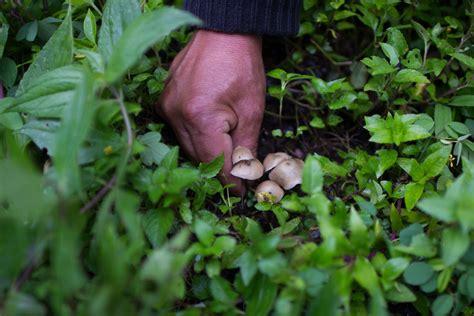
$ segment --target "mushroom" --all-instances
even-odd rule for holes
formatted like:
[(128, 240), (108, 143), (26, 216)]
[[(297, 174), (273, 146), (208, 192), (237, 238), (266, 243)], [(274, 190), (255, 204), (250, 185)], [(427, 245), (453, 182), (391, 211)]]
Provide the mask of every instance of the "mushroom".
[(284, 160), (290, 159), (293, 158), (289, 155), (285, 153), (281, 152), (277, 152), (275, 153), (271, 153), (267, 155), (263, 162), (263, 164), (265, 172), (266, 172), (272, 169), (278, 165), (278, 164)]
[(276, 203), (280, 201), (283, 197), (284, 196), (284, 192), (282, 188), (276, 183), (272, 181), (268, 180), (259, 184), (256, 189), (256, 197), (258, 202), (267, 202)]
[(277, 183), (282, 186), (285, 190), (289, 190), (302, 182), (302, 174), (304, 163), (302, 160), (294, 158), (288, 159), (281, 162), (271, 171), (269, 175), (269, 179)]
[(250, 149), (247, 148), (242, 146), (237, 146), (234, 150), (232, 156), (232, 162), (234, 165), (241, 161), (245, 160), (249, 160), (254, 159), (254, 157), (250, 150)]
[(242, 179), (253, 180), (259, 179), (264, 173), (263, 166), (259, 160), (255, 159), (248, 160), (244, 160), (240, 161), (236, 164), (234, 166), (230, 173), (234, 176)]

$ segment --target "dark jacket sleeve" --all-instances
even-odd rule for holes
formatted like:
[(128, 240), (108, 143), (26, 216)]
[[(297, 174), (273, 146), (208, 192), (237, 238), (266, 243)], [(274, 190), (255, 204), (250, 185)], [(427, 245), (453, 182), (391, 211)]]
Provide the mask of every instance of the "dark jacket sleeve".
[(230, 33), (248, 33), (264, 35), (289, 36), (298, 34), (301, 0), (185, 0), (185, 9), (197, 16), (205, 22), (202, 28), (212, 30)]

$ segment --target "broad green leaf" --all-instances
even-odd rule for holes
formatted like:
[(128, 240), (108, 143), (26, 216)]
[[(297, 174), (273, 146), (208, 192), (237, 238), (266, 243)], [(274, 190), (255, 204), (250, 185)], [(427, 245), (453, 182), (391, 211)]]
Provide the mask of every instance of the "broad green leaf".
[(353, 93), (346, 92), (346, 93), (333, 102), (332, 102), (328, 105), (329, 109), (334, 110), (340, 109), (346, 107), (346, 108), (350, 105), (357, 99), (357, 95)]
[(434, 76), (439, 76), (445, 67), (447, 63), (447, 61), (443, 59), (435, 58), (428, 58), (426, 62), (426, 68), (429, 70), (434, 71), (432, 72), (436, 75)]
[(447, 164), (449, 159), (449, 156), (451, 152), (451, 145), (445, 145), (439, 149), (429, 155), (423, 162), (421, 166), (424, 172), (424, 179), (427, 180), (434, 177), (439, 175)]
[(399, 251), (404, 253), (413, 255), (421, 257), (430, 258), (436, 255), (436, 248), (432, 241), (424, 234), (422, 233), (416, 235), (412, 237), (411, 242), (409, 246), (400, 245), (395, 248)]
[(251, 281), (257, 272), (258, 268), (257, 263), (257, 258), (249, 249), (242, 254), (238, 260), (238, 265), (240, 268), (242, 279), (245, 285), (249, 285)]
[(442, 231), (441, 244), (442, 258), (445, 265), (448, 266), (456, 263), (465, 253), (468, 249), (470, 244), (470, 238), (468, 234), (457, 228), (449, 228)]
[[(138, 0), (108, 0), (105, 5), (102, 18), (102, 22), (99, 34), (98, 43), (98, 50), (106, 62), (109, 62), (112, 54), (116, 49), (115, 47), (125, 30), (131, 23), (133, 21), (140, 16), (141, 12)], [(151, 27), (148, 31), (152, 30)]]
[(356, 210), (352, 207), (351, 211), (349, 223), (350, 233), (351, 231), (350, 240), (351, 244), (353, 245), (355, 249), (365, 249), (369, 247), (369, 236), (367, 228)]
[(398, 152), (395, 150), (380, 150), (376, 152), (379, 157), (380, 157), (380, 161), (377, 167), (376, 175), (378, 179), (379, 178), (384, 174), (384, 172), (394, 165), (396, 163), (398, 156)]
[(105, 75), (107, 82), (112, 83), (120, 79), (121, 76), (125, 74), (130, 67), (134, 65), (147, 49), (160, 41), (172, 31), (180, 26), (192, 24), (198, 24), (201, 22), (189, 13), (170, 7), (164, 7), (155, 11), (144, 14), (131, 23), (117, 42), (111, 54)]
[(210, 289), (213, 296), (217, 301), (227, 304), (234, 304), (238, 298), (238, 294), (233, 290), (231, 284), (225, 279), (220, 276), (217, 276), (213, 278), (212, 277), (211, 282)]
[(17, 76), (17, 66), (15, 62), (11, 59), (9, 58), (0, 58), (0, 82), (8, 88), (11, 88), (14, 84), (16, 80)]
[[(0, 228), (2, 232), (0, 235), (0, 277), (9, 282), (13, 282), (24, 266), (27, 260), (27, 250), (28, 244), (27, 231), (23, 224), (13, 218), (5, 217), (0, 217)], [(0, 190), (0, 197), (4, 198), (4, 196)], [(0, 164), (0, 170), (3, 168)]]
[(392, 66), (384, 59), (377, 56), (372, 56), (371, 58), (367, 57), (362, 60), (361, 62), (370, 68), (372, 76), (379, 75), (388, 74), (393, 72), (397, 70)]
[(452, 115), (451, 108), (447, 106), (440, 104), (436, 104), (435, 107), (434, 119), (435, 125), (435, 135), (439, 136), (444, 130), (447, 125), (452, 122)]
[(462, 95), (460, 96), (456, 96), (451, 99), (449, 103), (449, 105), (455, 106), (466, 107), (474, 107), (474, 95)]
[(441, 316), (448, 315), (449, 313), (452, 309), (454, 305), (454, 300), (452, 295), (448, 294), (443, 294), (445, 295), (438, 296), (434, 301), (431, 307), (431, 311), (432, 311), (434, 316)]
[(24, 125), (18, 132), (19, 133), (28, 136), (35, 143), (38, 148), (42, 149), (46, 149), (49, 155), (54, 154), (55, 138), (58, 129), (60, 125), (59, 121), (55, 120), (31, 120)]
[(322, 189), (324, 178), (320, 163), (315, 156), (309, 155), (306, 159), (303, 169), (303, 176), (302, 183), (301, 187), (303, 191), (309, 194), (322, 191)]
[(72, 27), (71, 12), (69, 11), (61, 25), (38, 54), (24, 75), (20, 83), (16, 94), (19, 95), (30, 90), (30, 86), (37, 78), (51, 70), (62, 67), (71, 63), (73, 58), (73, 40)]
[(385, 144), (394, 144), (399, 145), (400, 143), (427, 138), (432, 134), (422, 126), (416, 123), (424, 116), (411, 114), (400, 115), (397, 113), (393, 116), (389, 113), (386, 119), (382, 119), (379, 115), (369, 116), (371, 117), (366, 116), (365, 119), (366, 124), (364, 128), (370, 132), (372, 136), (369, 141)]
[(84, 20), (83, 27), (86, 38), (95, 44), (96, 43), (96, 39), (97, 27), (95, 15), (91, 12), (93, 11), (88, 10), (86, 17)]
[(212, 161), (208, 163), (202, 163), (199, 165), (199, 169), (201, 173), (201, 176), (205, 178), (211, 178), (217, 176), (217, 175), (221, 170), (224, 164), (224, 156), (225, 155), (221, 154)]
[(400, 239), (400, 243), (403, 245), (408, 246), (410, 245), (414, 236), (421, 234), (423, 234), (423, 228), (420, 223), (415, 223), (407, 226), (401, 230), (399, 235)]
[(258, 261), (258, 267), (259, 269), (262, 273), (271, 277), (274, 277), (281, 274), (284, 271), (288, 264), (286, 258), (280, 253), (274, 253), (273, 255), (263, 258)]
[(418, 299), (417, 298), (413, 292), (406, 286), (400, 283), (396, 283), (396, 284), (392, 289), (385, 293), (385, 298), (390, 301), (400, 303), (414, 302)]
[(8, 111), (21, 112), (32, 115), (39, 118), (58, 118), (62, 117), (65, 106), (70, 104), (74, 95), (76, 87), (80, 82), (82, 77), (81, 67), (70, 65), (50, 71), (30, 83), (28, 89), (18, 95), (14, 100)]
[(174, 214), (172, 210), (165, 208), (161, 208), (157, 209), (152, 209), (147, 212), (142, 218), (142, 223), (143, 229), (147, 238), (154, 248), (161, 246), (165, 242), (166, 238), (172, 227), (174, 220)]
[(421, 197), (423, 193), (424, 189), (424, 184), (411, 182), (413, 183), (406, 184), (405, 197), (405, 204), (407, 209), (409, 210), (413, 209), (413, 208)]
[(251, 285), (251, 291), (248, 296), (246, 300), (246, 309), (245, 311), (246, 315), (264, 316), (269, 314), (274, 304), (277, 294), (278, 287), (276, 283), (272, 282), (270, 278), (261, 274), (259, 274), (257, 278), (255, 278)]
[(382, 269), (381, 274), (384, 279), (392, 281), (397, 279), (403, 272), (406, 269), (410, 262), (410, 260), (406, 258), (400, 257), (396, 257), (398, 258), (393, 258), (389, 260), (383, 265)]
[(425, 49), (429, 44), (430, 40), (430, 36), (428, 32), (422, 25), (415, 21), (412, 21), (412, 24), (418, 34), (423, 40), (425, 45)]
[(208, 223), (202, 220), (198, 219), (194, 224), (194, 230), (200, 242), (207, 246), (211, 246), (215, 239), (213, 227)]
[(404, 36), (400, 30), (394, 27), (391, 27), (387, 29), (388, 40), (388, 44), (395, 48), (399, 56), (403, 56), (408, 50), (408, 45)]
[(141, 154), (143, 161), (144, 165), (151, 166), (153, 163), (159, 166), (162, 160), (170, 150), (168, 146), (160, 142), (161, 138), (161, 134), (157, 132), (148, 132), (148, 133), (138, 138), (138, 140), (143, 146), (144, 144), (145, 150)]
[(423, 262), (413, 262), (405, 270), (403, 275), (405, 282), (411, 285), (421, 285), (428, 281), (432, 276), (434, 272), (432, 267), (428, 264)]
[(394, 66), (398, 65), (399, 61), (399, 55), (395, 47), (387, 43), (380, 43), (382, 49), (385, 55), (389, 58), (390, 62), (391, 65)]
[(400, 83), (430, 83), (430, 82), (426, 76), (425, 76), (420, 72), (416, 70), (412, 69), (402, 69), (395, 75), (394, 80), (395, 82)]
[(85, 139), (92, 123), (93, 115), (95, 110), (94, 105), (94, 77), (85, 70), (77, 87), (74, 92), (71, 102), (64, 112), (60, 127), (58, 131), (54, 147), (53, 159), (58, 180), (59, 190), (67, 196), (72, 194), (81, 192), (81, 185), (79, 163), (79, 150)]
[(465, 65), (472, 70), (474, 69), (474, 58), (465, 54), (456, 52), (458, 53), (454, 53), (450, 54), (451, 56), (459, 61)]

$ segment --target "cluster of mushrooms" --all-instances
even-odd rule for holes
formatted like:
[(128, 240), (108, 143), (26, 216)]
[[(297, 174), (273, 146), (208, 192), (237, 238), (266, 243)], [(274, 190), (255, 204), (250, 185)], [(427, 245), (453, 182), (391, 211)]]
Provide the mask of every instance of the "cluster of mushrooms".
[(233, 168), (230, 173), (236, 177), (247, 180), (256, 180), (261, 178), (266, 172), (270, 171), (269, 175), (269, 179), (260, 183), (255, 190), (255, 194), (258, 202), (268, 202), (277, 203), (284, 197), (284, 190), (289, 190), (302, 182), (302, 174), (304, 162), (300, 159), (294, 158), (287, 154), (282, 152), (272, 153), (267, 155), (262, 164), (259, 160), (255, 158), (249, 149), (241, 146), (235, 148), (232, 157)]

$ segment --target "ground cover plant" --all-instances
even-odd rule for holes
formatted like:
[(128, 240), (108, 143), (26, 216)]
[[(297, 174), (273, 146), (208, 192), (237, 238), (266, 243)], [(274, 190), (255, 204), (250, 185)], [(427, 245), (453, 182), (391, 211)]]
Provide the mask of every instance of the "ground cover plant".
[(472, 41), (474, 6), (468, 1), (304, 0), (300, 33), (296, 38), (265, 39), (264, 49), (268, 78), (266, 115), (260, 138), (259, 159), (271, 152), (282, 151), (305, 160), (302, 185), (287, 194), (280, 203), (257, 202), (251, 189), (243, 199), (231, 196), (215, 177), (223, 165), (223, 156), (208, 164), (191, 165), (181, 153), (168, 126), (154, 114), (153, 106), (163, 89), (169, 64), (200, 20), (178, 9), (182, 3), (164, 3), (160, 0), (21, 0), (0, 2), (0, 310), (2, 315), (207, 315), (211, 314), (282, 315), (472, 315), (474, 311), (474, 132), (474, 105)]

